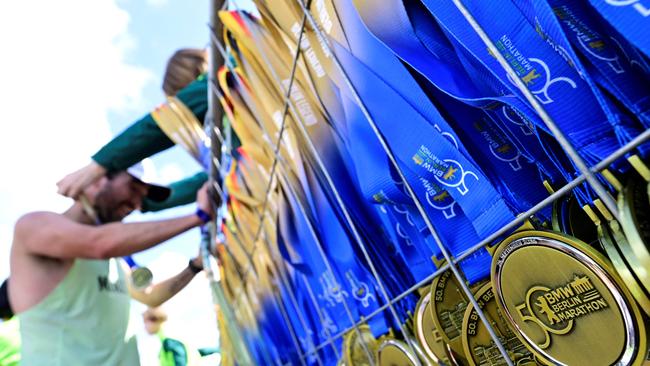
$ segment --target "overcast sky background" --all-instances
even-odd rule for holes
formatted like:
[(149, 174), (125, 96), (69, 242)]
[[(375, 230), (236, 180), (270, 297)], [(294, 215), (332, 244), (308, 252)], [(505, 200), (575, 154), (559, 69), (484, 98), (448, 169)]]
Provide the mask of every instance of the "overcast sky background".
[[(88, 163), (91, 155), (112, 137), (127, 127), (162, 101), (161, 80), (167, 58), (177, 49), (183, 47), (205, 47), (208, 43), (209, 0), (36, 0), (0, 2), (0, 106), (1, 110), (0, 157), (2, 176), (0, 183), (0, 281), (9, 275), (8, 257), (14, 223), (21, 214), (36, 210), (63, 211), (71, 204), (70, 200), (57, 195), (55, 183), (66, 174)], [(181, 294), (165, 306), (170, 316), (167, 333), (200, 346), (214, 346), (217, 341), (216, 327), (206, 280), (202, 276), (196, 278)], [(155, 279), (163, 279), (180, 271), (198, 250), (199, 238), (198, 230), (194, 230), (160, 246), (135, 256), (136, 260), (153, 270)], [(150, 159), (160, 182), (168, 183), (197, 172), (201, 168), (179, 148), (173, 148)], [(132, 215), (128, 220), (147, 220), (193, 212), (194, 204), (158, 214)], [(137, 305), (132, 307), (138, 329), (142, 332), (140, 315), (144, 308)]]

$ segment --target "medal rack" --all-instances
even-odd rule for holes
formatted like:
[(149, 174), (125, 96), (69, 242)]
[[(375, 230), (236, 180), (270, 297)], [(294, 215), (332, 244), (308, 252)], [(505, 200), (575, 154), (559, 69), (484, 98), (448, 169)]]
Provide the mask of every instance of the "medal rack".
[[(346, 301), (342, 303), (352, 326), (334, 333), (325, 328), (326, 341), (319, 344), (302, 344), (292, 326), (286, 305), (275, 290), (274, 299), (290, 332), (290, 337), (302, 365), (312, 364), (325, 365), (319, 352), (329, 350), (340, 359), (343, 352), (334, 344), (350, 332), (355, 332), (358, 338), (363, 340), (363, 327), (372, 318), (387, 311), (395, 320), (404, 345), (414, 355), (422, 355), (410, 330), (402, 325), (395, 304), (427, 285), (444, 272), (451, 271), (503, 357), (503, 362), (508, 365), (514, 364), (492, 325), (477, 302), (474, 293), (466, 283), (462, 271), (456, 264), (522, 225), (528, 218), (566, 195), (586, 181), (615, 218), (619, 220), (619, 211), (615, 201), (595, 176), (649, 139), (650, 131), (647, 130), (597, 164), (588, 167), (553, 120), (526, 87), (461, 0), (448, 0), (453, 2), (522, 92), (578, 169), (581, 174), (506, 225), (468, 249), (461, 255), (453, 257), (444, 246), (418, 199), (413, 201), (446, 261), (435, 271), (397, 296), (390, 297), (365, 244), (349, 211), (307, 132), (301, 114), (296, 112), (297, 106), (290, 97), (299, 58), (303, 54), (299, 46), (295, 50), (288, 84), (281, 81), (268, 58), (262, 53), (263, 61), (285, 96), (279, 133), (275, 139), (263, 131), (274, 150), (274, 155), (262, 208), (257, 218), (260, 223), (254, 235), (252, 250), (248, 251), (239, 243), (248, 258), (248, 265), (239, 272), (238, 283), (243, 284), (249, 275), (256, 276), (253, 260), (260, 244), (270, 246), (268, 239), (263, 233), (263, 221), (269, 218), (266, 211), (274, 185), (280, 180), (286, 179), (287, 167), (280, 153), (287, 115), (292, 110), (298, 117), (298, 131), (307, 143), (307, 148), (313, 155), (319, 171), (325, 178), (346, 221), (369, 269), (378, 285), (378, 294), (383, 297), (383, 305), (361, 319), (354, 319)], [(226, 168), (230, 160), (231, 134), (229, 125), (222, 126), (215, 110), (220, 108), (218, 101), (222, 97), (215, 72), (218, 61), (210, 67), (209, 84), (209, 111), (206, 124), (212, 139), (220, 144), (221, 150), (213, 149), (213, 166), (210, 172), (210, 178), (216, 193), (217, 219), (210, 227), (211, 233), (204, 235), (204, 256), (215, 249), (215, 241), (223, 241), (223, 234), (218, 229), (225, 218), (225, 187), (215, 182), (225, 180)], [(226, 301), (219, 281), (215, 279), (214, 272), (207, 267), (214, 300), (218, 309), (222, 340), (227, 337), (229, 347), (222, 347), (224, 360), (237, 360), (237, 364), (252, 364), (251, 358), (235, 316), (237, 306)], [(331, 51), (331, 45), (308, 8), (309, 0), (295, 0), (303, 12), (297, 44), (300, 45), (308, 23), (324, 46), (329, 48), (336, 68), (345, 78), (346, 83), (394, 168), (403, 181), (410, 197), (416, 196), (393, 154), (335, 53)], [(220, 27), (216, 9), (213, 3), (210, 31), (212, 59), (223, 58), (225, 67), (231, 71), (235, 69), (219, 31)], [(270, 264), (275, 275), (271, 282), (276, 289), (290, 289), (286, 273), (278, 269), (284, 263), (272, 249), (266, 248), (273, 257)], [(329, 272), (333, 272), (331, 264), (313, 227), (309, 228), (318, 246), (319, 253)], [(324, 312), (307, 280), (303, 277), (310, 299), (322, 321)], [(267, 350), (261, 349), (265, 364), (284, 365)], [(361, 347), (368, 360), (375, 360), (372, 348), (362, 341)], [(242, 284), (235, 292), (236, 300), (247, 296)], [(288, 295), (292, 307), (299, 308), (295, 295), (289, 290)], [(310, 329), (309, 323), (298, 313), (299, 321), (305, 329)], [(238, 9), (237, 1), (229, 1), (223, 8)], [(219, 254), (234, 260), (227, 247)], [(423, 358), (412, 362), (427, 365)], [(300, 210), (305, 215), (306, 209), (299, 201)]]

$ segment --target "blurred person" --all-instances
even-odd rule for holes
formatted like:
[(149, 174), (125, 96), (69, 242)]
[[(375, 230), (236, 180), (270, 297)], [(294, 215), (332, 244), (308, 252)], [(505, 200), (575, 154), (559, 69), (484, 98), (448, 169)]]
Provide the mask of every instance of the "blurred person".
[(110, 365), (129, 366), (140, 365), (135, 338), (127, 331), (131, 298), (153, 307), (160, 305), (184, 288), (203, 267), (200, 256), (189, 261), (188, 266), (175, 276), (141, 290), (132, 287), (129, 280), (130, 269), (117, 258), (147, 249), (212, 219), (213, 213), (206, 184), (196, 192), (197, 213), (159, 221), (130, 223), (121, 223), (122, 219), (140, 207), (145, 196), (153, 201), (162, 201), (170, 195), (167, 188), (142, 181), (142, 167), (135, 166), (125, 171), (112, 172), (85, 187), (81, 196), (87, 204), (77, 200), (65, 213), (33, 212), (22, 216), (16, 223), (10, 257), (10, 272), (9, 301), (20, 322), (22, 349), (21, 366), (58, 365)]
[(168, 318), (167, 313), (160, 307), (149, 307), (143, 314), (143, 320), (146, 332), (150, 335), (158, 338), (160, 350), (158, 353), (159, 366), (179, 366), (196, 365), (197, 359), (199, 354), (196, 350), (189, 348), (182, 342), (173, 338), (167, 337), (163, 329), (164, 324)]

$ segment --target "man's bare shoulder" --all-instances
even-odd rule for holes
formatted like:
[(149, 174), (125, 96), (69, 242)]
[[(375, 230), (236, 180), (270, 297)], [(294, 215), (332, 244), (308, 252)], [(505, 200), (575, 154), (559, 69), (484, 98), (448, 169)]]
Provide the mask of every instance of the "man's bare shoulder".
[(14, 228), (14, 245), (18, 245), (25, 242), (25, 239), (37, 234), (43, 234), (41, 233), (46, 232), (51, 225), (60, 225), (71, 221), (70, 219), (61, 214), (47, 211), (36, 211), (22, 215), (17, 221)]
[(45, 224), (49, 224), (55, 222), (72, 221), (63, 215), (58, 213), (46, 211), (36, 211), (25, 214), (18, 219), (15, 225), (16, 232), (23, 231), (31, 231)]

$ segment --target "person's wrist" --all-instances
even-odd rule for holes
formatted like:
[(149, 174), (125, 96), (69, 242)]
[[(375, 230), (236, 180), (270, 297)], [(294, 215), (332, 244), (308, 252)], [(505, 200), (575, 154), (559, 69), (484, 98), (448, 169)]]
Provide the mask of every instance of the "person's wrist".
[(192, 259), (190, 259), (188, 263), (188, 268), (193, 274), (197, 274), (203, 270), (203, 269), (202, 265), (198, 265), (195, 261), (196, 261), (196, 258)]
[(202, 223), (202, 224), (206, 224), (210, 222), (212, 219), (211, 215), (200, 207), (197, 207), (196, 212), (195, 210), (195, 215), (199, 218)]
[(96, 161), (92, 159), (90, 165), (93, 172), (96, 176), (102, 176), (106, 174), (108, 170), (106, 167)]

